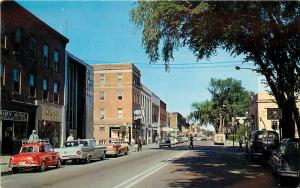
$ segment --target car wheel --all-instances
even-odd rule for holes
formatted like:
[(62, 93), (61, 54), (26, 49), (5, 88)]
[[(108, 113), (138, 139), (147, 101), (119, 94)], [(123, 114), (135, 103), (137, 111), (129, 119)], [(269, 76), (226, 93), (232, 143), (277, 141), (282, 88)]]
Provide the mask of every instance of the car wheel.
[(19, 170), (18, 168), (14, 167), (12, 169), (13, 174), (17, 174)]
[(85, 161), (86, 164), (90, 163), (91, 159), (91, 156), (87, 156), (86, 160)]
[(101, 156), (101, 160), (105, 160), (106, 157), (106, 153), (104, 151)]
[(284, 184), (284, 177), (280, 176), (277, 172), (277, 184), (281, 186), (285, 185)]
[(62, 164), (61, 165), (61, 160), (59, 159), (57, 163), (56, 168), (60, 168)]
[(45, 162), (43, 161), (42, 161), (40, 166), (39, 169), (40, 172), (44, 172), (46, 168)]
[(61, 162), (62, 165), (65, 165), (66, 163), (65, 159), (64, 161), (63, 159)]

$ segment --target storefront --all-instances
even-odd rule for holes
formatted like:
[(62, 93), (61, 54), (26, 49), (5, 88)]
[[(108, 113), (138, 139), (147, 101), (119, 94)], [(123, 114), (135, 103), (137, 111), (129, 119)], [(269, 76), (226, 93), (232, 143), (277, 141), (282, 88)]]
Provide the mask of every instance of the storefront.
[[(2, 121), (2, 146), (6, 146), (2, 148), (2, 154), (14, 154), (18, 152), (21, 146), (22, 140), (24, 139), (28, 139), (29, 136), (32, 129), (34, 129), (35, 119), (35, 115), (36, 107), (33, 105), (25, 105), (15, 104), (17, 105), (12, 105), (9, 107), (2, 106), (3, 110), (0, 110), (0, 118)], [(11, 108), (15, 106), (17, 107), (15, 108)]]
[(39, 137), (43, 139), (49, 139), (49, 140), (53, 147), (58, 147), (63, 144), (62, 143), (62, 138), (65, 133), (64, 132), (65, 129), (62, 125), (63, 120), (62, 116), (63, 106), (57, 105), (52, 104), (40, 103), (38, 108), (37, 111), (37, 123), (38, 127), (37, 128)]

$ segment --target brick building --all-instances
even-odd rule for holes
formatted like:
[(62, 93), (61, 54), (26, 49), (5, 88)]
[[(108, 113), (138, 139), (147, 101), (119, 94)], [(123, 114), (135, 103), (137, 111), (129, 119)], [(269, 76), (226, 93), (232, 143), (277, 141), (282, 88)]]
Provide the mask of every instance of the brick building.
[[(141, 135), (141, 114), (140, 97), (141, 89), (140, 76), (141, 78), (140, 71), (132, 64), (107, 64), (105, 65), (93, 65), (94, 69), (94, 124), (93, 122), (94, 130), (94, 136), (97, 140), (105, 138), (123, 138), (127, 141), (130, 141), (132, 137), (136, 140), (139, 135)], [(125, 126), (126, 132), (124, 129)]]
[(31, 130), (36, 129), (40, 137), (49, 138), (51, 142), (54, 146), (58, 146), (61, 142), (63, 127), (64, 84), (65, 58), (65, 49), (68, 39), (53, 29), (14, 1), (2, 1), (1, 4), (1, 99), (1, 119), (2, 126), (1, 145), (6, 145), (2, 149), (2, 153), (14, 153), (19, 149), (21, 140), (29, 137)]

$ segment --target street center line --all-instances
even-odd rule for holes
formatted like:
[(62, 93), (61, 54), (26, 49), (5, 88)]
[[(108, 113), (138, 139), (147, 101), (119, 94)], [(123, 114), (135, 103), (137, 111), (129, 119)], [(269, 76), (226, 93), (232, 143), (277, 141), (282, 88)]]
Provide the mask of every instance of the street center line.
[[(151, 168), (131, 178), (116, 186), (113, 188), (123, 188), (123, 186), (127, 185), (129, 182), (130, 184), (130, 182), (135, 180), (141, 176), (142, 176), (147, 173), (155, 169), (156, 168), (157, 168), (163, 164), (164, 163), (158, 163), (158, 164)], [(177, 156), (178, 155), (182, 153), (179, 153), (174, 156), (172, 156), (172, 158)]]
[(161, 162), (153, 167), (145, 171), (140, 174), (133, 177), (127, 180), (116, 186), (113, 187), (115, 188), (125, 188), (130, 187), (136, 184), (140, 181), (144, 179), (155, 172), (166, 166), (171, 162), (182, 156), (188, 152), (190, 151), (185, 151), (180, 153), (179, 153), (171, 157), (168, 161), (169, 162)]

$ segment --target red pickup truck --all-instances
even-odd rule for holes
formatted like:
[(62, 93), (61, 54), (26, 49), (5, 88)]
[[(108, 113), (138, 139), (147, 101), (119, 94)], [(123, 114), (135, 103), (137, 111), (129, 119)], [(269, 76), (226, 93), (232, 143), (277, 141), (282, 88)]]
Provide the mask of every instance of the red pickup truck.
[(12, 168), (12, 173), (16, 173), (20, 170), (25, 169), (29, 169), (38, 170), (42, 172), (43, 171), (50, 166), (56, 166), (58, 169), (61, 165), (61, 161), (58, 153), (54, 151), (48, 140), (37, 140), (39, 141), (31, 142), (27, 142), (29, 141), (22, 142), (22, 146), (19, 153), (15, 155), (11, 156), (9, 163), (9, 167)]

